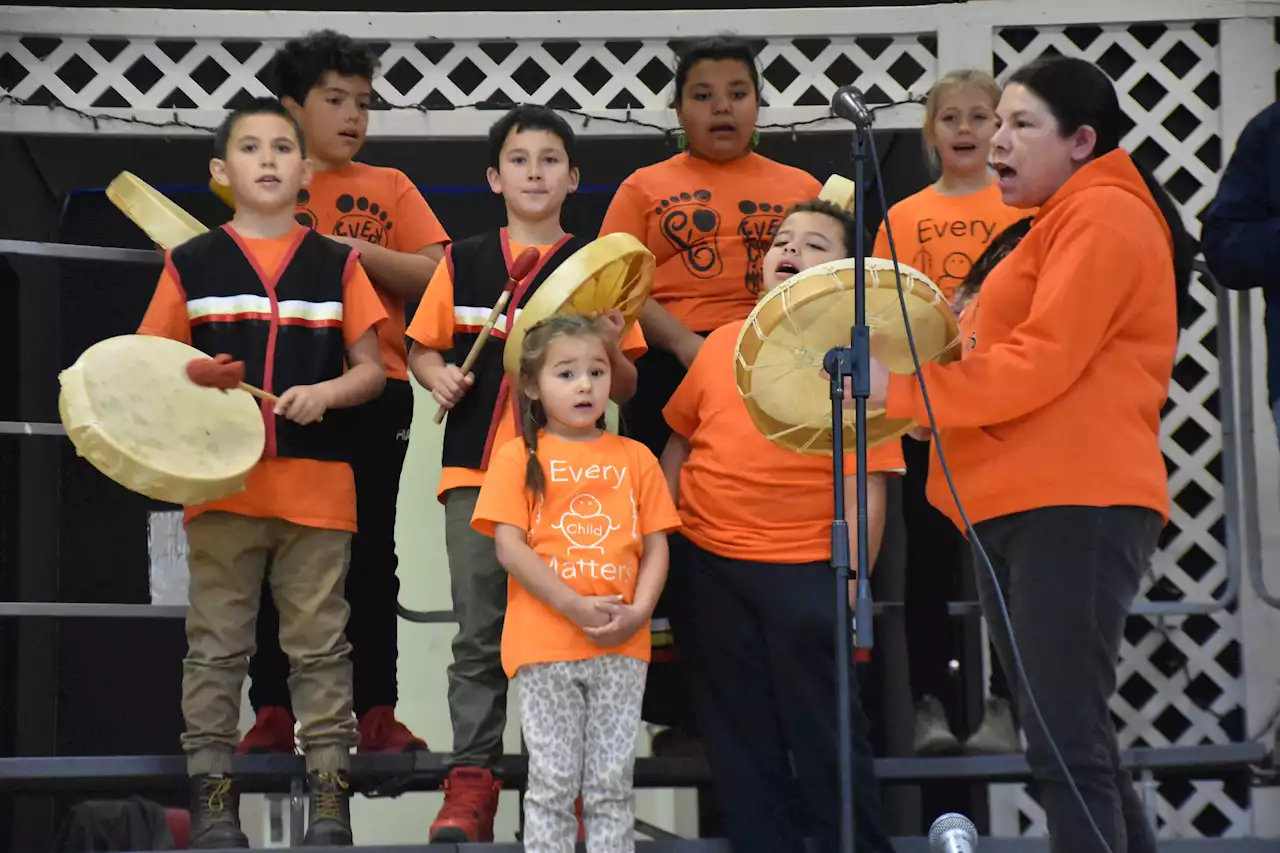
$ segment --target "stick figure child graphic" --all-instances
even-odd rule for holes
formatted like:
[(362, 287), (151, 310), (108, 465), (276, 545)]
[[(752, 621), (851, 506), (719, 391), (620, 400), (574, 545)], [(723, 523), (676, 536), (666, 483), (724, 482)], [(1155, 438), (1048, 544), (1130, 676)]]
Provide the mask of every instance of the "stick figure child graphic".
[(552, 525), (552, 529), (559, 530), (570, 543), (568, 553), (578, 550), (598, 551), (604, 553), (605, 549), (602, 544), (611, 532), (620, 529), (603, 510), (603, 506), (600, 500), (589, 494), (580, 494), (571, 501), (567, 512), (562, 515), (559, 524)]

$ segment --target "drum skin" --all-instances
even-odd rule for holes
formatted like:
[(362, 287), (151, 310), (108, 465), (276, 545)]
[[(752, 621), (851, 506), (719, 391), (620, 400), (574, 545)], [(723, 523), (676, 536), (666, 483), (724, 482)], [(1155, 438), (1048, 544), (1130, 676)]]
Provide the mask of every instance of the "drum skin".
[(147, 234), (158, 246), (167, 251), (208, 230), (203, 224), (158, 191), (131, 173), (126, 171), (120, 173), (107, 187), (106, 194), (110, 201)]
[[(843, 259), (806, 269), (767, 293), (760, 300), (741, 330), (735, 351), (736, 384), (758, 429), (770, 440), (801, 453), (826, 456), (832, 453), (830, 381), (823, 375), (823, 360), (829, 349), (849, 346), (855, 318), (854, 303), (855, 260)], [(869, 257), (865, 264), (866, 321), (871, 330), (871, 351), (891, 372), (910, 375), (915, 371), (892, 262)], [(950, 362), (960, 357), (958, 329), (954, 314), (940, 290), (920, 272), (899, 264), (912, 335), (920, 362)], [(889, 419), (881, 412), (868, 411), (867, 432), (868, 447), (899, 438), (915, 424), (910, 419)], [(854, 410), (844, 410), (844, 448), (852, 450), (856, 438)]]
[(541, 283), (516, 316), (504, 346), (504, 368), (512, 376), (518, 376), (522, 344), (527, 331), (539, 322), (559, 312), (593, 316), (612, 310), (619, 310), (625, 318), (624, 334), (637, 320), (652, 291), (655, 266), (654, 255), (634, 236), (621, 232), (603, 236), (585, 245), (564, 261)]
[(60, 417), (77, 452), (113, 481), (135, 492), (157, 500), (188, 506), (213, 501), (243, 490), (247, 476), (260, 459), (266, 442), (262, 410), (254, 398), (242, 390), (223, 391), (195, 385), (186, 375), (187, 362), (209, 356), (188, 345), (165, 338), (140, 335), (126, 335), (106, 339), (90, 347), (69, 367), (60, 373)]
[(855, 213), (856, 202), (855, 193), (855, 185), (853, 181), (838, 174), (832, 174), (825, 183), (819, 195), (820, 200), (829, 202), (850, 213)]

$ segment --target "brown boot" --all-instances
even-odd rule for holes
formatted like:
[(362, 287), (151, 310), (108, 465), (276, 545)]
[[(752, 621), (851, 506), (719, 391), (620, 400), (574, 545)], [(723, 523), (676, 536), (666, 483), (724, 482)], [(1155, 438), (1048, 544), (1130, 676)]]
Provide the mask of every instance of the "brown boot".
[(233, 779), (228, 776), (210, 775), (191, 777), (192, 817), (190, 844), (191, 849), (246, 849), (250, 847), (248, 839), (241, 829), (238, 811), (239, 801), (239, 792)]
[(353, 846), (353, 834), (351, 825), (349, 784), (346, 772), (325, 773), (312, 771), (309, 775), (309, 801), (310, 822), (301, 846), (326, 847)]

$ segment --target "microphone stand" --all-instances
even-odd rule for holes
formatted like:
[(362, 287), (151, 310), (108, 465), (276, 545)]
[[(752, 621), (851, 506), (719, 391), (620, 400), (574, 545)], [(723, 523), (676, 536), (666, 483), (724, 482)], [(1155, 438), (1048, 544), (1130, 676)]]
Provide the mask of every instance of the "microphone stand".
[[(842, 853), (855, 853), (855, 837), (851, 689), (851, 648), (870, 649), (873, 644), (873, 612), (869, 578), (867, 490), (866, 402), (870, 392), (870, 330), (865, 321), (864, 178), (868, 147), (869, 122), (855, 120), (853, 151), (854, 166), (856, 238), (855, 255), (855, 314), (849, 346), (830, 349), (824, 357), (824, 368), (829, 375), (832, 416), (834, 511), (831, 557), (836, 586), (836, 622), (835, 626), (838, 754), (840, 769), (841, 834), (840, 847)], [(856, 600), (854, 611), (856, 630), (850, 619), (848, 593), (850, 574), (849, 530), (845, 517), (843, 426), (844, 379), (851, 379), (851, 396), (855, 399), (857, 547)]]

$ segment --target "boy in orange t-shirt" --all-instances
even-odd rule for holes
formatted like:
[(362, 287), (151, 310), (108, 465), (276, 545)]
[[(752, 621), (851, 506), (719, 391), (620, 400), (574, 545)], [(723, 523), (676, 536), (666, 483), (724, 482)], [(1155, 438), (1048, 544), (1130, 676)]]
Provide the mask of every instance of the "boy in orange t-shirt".
[(237, 742), (241, 692), (254, 642), (254, 629), (264, 577), (284, 606), (279, 639), (292, 664), (291, 697), (301, 725), (299, 735), (309, 774), (311, 822), (305, 845), (351, 845), (347, 770), (357, 735), (353, 714), (349, 645), (343, 633), (349, 608), (342, 594), (351, 535), (356, 529), (356, 494), (340, 417), (323, 418), (327, 410), (354, 407), (379, 394), (386, 380), (375, 329), (387, 316), (354, 252), (299, 226), (293, 219), (293, 198), (309, 172), (299, 128), (277, 102), (266, 100), (232, 113), (217, 130), (211, 173), (236, 199), (236, 214), (228, 225), (182, 244), (167, 255), (163, 274), (138, 332), (166, 337), (243, 361), (246, 381), (280, 397), (278, 404), (262, 403), (266, 432), (265, 456), (250, 473), (244, 492), (186, 510), (190, 580), (182, 706), (186, 729), (182, 739), (192, 780), (192, 846), (207, 848), (249, 847), (238, 818), (238, 791), (230, 771)]
[[(673, 633), (688, 667), (699, 727), (726, 817), (729, 841), (735, 853), (772, 853), (803, 850), (806, 837), (816, 837), (819, 853), (835, 853), (839, 845), (839, 804), (834, 631), (831, 598), (832, 464), (830, 458), (799, 454), (772, 443), (756, 427), (735, 383), (735, 349), (744, 321), (720, 327), (709, 335), (663, 413), (674, 432), (660, 460), (682, 520), (681, 531), (670, 537), (671, 561), (668, 595)], [(808, 201), (793, 207), (781, 224), (763, 265), (767, 290), (808, 267), (853, 255), (857, 227), (852, 215), (824, 201)], [(891, 853), (854, 673), (851, 669), (857, 848), (862, 853)], [(905, 469), (899, 442), (887, 442), (868, 451), (868, 551), (874, 564), (885, 527), (886, 478)], [(856, 455), (845, 458), (849, 529), (856, 535)]]
[[(445, 507), (445, 531), (454, 610), (460, 626), (453, 642), (454, 661), (449, 670), (449, 701), (454, 740), (445, 802), (431, 830), (432, 842), (461, 843), (490, 842), (499, 789), (492, 775), (502, 755), (502, 737), (506, 722), (507, 680), (501, 669), (500, 648), (506, 600), (506, 574), (495, 553), (493, 541), (472, 529), (471, 520), (492, 453), (518, 435), (513, 389), (502, 365), (508, 325), (550, 274), (587, 241), (565, 234), (559, 218), (565, 196), (577, 188), (573, 130), (556, 112), (541, 106), (521, 106), (507, 113), (491, 128), (488, 178), (493, 191), (504, 196), (508, 225), (451, 244), (409, 327), (411, 371), (448, 411), (438, 496)], [(638, 323), (625, 332), (618, 319), (598, 319), (607, 334), (614, 400), (625, 401), (635, 390), (636, 370), (632, 362), (646, 350)], [(471, 372), (464, 376), (458, 366), (466, 357), (509, 278), (512, 261), (531, 245), (541, 253), (538, 264), (513, 292), (504, 315), (498, 319)]]
[(633, 768), (650, 648), (649, 623), (667, 573), (666, 533), (680, 524), (656, 459), (641, 443), (605, 432), (600, 427), (611, 384), (607, 334), (588, 318), (560, 314), (533, 326), (523, 341), (519, 385), (523, 437), (504, 444), (495, 454), (471, 520), (475, 529), (494, 538), (498, 560), (510, 576), (501, 648), (504, 672), (519, 685), (521, 727), (530, 758), (525, 803), (524, 848), (531, 853), (571, 850), (578, 835), (573, 803), (581, 787), (586, 846), (589, 851), (634, 851)]
[[(405, 304), (422, 296), (449, 239), (430, 207), (404, 172), (354, 161), (366, 138), (372, 82), (379, 61), (368, 46), (328, 29), (286, 43), (273, 60), (274, 91), (303, 129), (315, 174), (298, 193), (295, 214), (299, 223), (356, 250), (389, 319), (377, 331), (387, 379), (383, 394), (347, 414), (352, 467), (356, 479), (358, 528), (351, 541), (351, 569), (346, 590), (352, 613), (348, 624), (361, 752), (426, 750), (426, 744), (397, 719), (397, 603), (399, 588), (395, 539), (397, 497), (413, 414), (413, 394), (406, 371)], [(248, 694), (258, 719), (240, 744), (240, 752), (293, 752), (294, 726), (288, 699), (288, 662), (277, 640), (279, 617), (269, 590), (265, 589)]]

